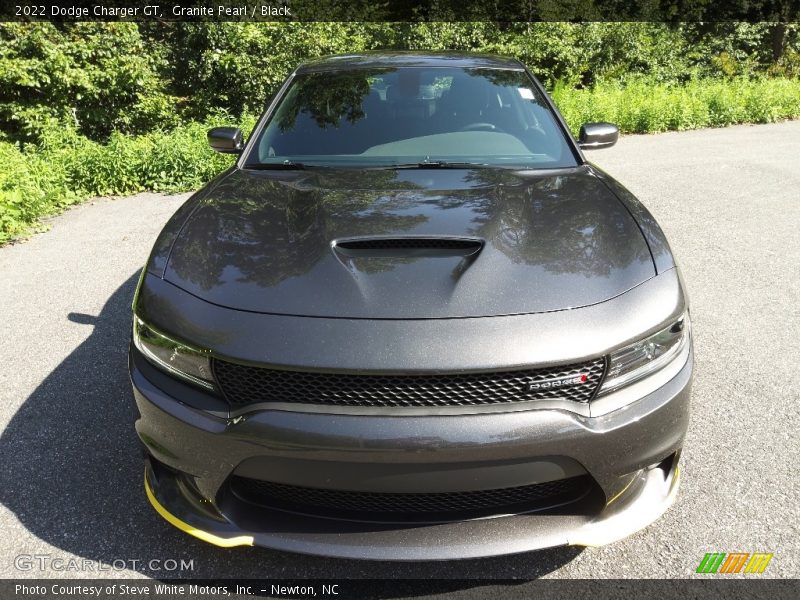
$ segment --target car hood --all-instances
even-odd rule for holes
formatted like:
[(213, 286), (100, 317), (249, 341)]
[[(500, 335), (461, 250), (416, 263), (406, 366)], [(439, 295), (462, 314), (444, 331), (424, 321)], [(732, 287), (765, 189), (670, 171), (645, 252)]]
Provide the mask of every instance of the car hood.
[(599, 303), (627, 291), (655, 275), (653, 262), (645, 240), (631, 214), (587, 166), (555, 171), (512, 171), (500, 169), (447, 170), (316, 170), (287, 172), (235, 170), (197, 199), (197, 203), (174, 242), (163, 278), (208, 302), (231, 308), (262, 313), (341, 318), (403, 319), (478, 317), (556, 311)]

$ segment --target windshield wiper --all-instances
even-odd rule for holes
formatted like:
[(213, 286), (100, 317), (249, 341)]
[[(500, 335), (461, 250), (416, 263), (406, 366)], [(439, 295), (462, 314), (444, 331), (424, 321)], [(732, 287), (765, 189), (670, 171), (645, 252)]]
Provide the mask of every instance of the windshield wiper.
[[(355, 165), (347, 165), (348, 168), (407, 169), (459, 169), (482, 168), (492, 168), (493, 166), (484, 163), (472, 162), (455, 162), (440, 160), (426, 160), (419, 162), (382, 165), (378, 166), (366, 165), (361, 166)], [(243, 169), (262, 170), (295, 170), (316, 169), (335, 168), (326, 165), (312, 164), (286, 160), (282, 162), (245, 164)], [(503, 168), (499, 166), (494, 166), (496, 168)]]
[(245, 164), (244, 169), (261, 170), (303, 170), (307, 168), (315, 168), (315, 165), (307, 165), (304, 163), (287, 160), (279, 163), (263, 163)]
[(387, 168), (396, 169), (456, 169), (479, 168), (487, 168), (491, 166), (484, 163), (470, 162), (456, 162), (440, 160), (430, 160), (426, 159), (416, 163), (405, 163), (393, 165)]

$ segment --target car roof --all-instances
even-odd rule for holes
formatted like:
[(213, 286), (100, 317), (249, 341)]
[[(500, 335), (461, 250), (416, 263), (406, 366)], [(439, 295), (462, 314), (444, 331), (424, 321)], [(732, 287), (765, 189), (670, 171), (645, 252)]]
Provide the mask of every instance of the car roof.
[(297, 69), (297, 73), (364, 68), (410, 67), (446, 67), (469, 68), (488, 68), (522, 70), (526, 67), (521, 62), (514, 58), (485, 54), (465, 52), (397, 52), (378, 51), (376, 52), (364, 52), (327, 56), (312, 60), (301, 65)]

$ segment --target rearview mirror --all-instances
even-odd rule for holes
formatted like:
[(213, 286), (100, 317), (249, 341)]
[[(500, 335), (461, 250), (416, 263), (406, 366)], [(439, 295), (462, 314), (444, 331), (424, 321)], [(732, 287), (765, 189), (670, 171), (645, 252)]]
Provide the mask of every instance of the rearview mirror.
[(243, 135), (241, 129), (233, 127), (216, 127), (209, 130), (207, 136), (210, 147), (218, 152), (236, 154), (240, 153), (243, 148)]
[(617, 126), (610, 123), (601, 122), (597, 123), (587, 123), (582, 125), (580, 129), (578, 143), (580, 148), (588, 150), (605, 148), (613, 146), (617, 142), (619, 135), (619, 130)]

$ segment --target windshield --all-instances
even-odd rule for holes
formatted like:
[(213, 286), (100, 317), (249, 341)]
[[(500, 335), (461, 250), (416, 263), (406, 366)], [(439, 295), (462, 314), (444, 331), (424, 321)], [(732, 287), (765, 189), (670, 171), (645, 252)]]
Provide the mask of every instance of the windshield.
[(482, 165), (522, 168), (555, 168), (576, 166), (575, 159), (554, 116), (525, 72), (512, 70), (420, 67), (401, 67), (308, 73), (297, 76), (259, 136), (245, 163), (246, 168), (277, 166), (340, 166), (344, 167)]

